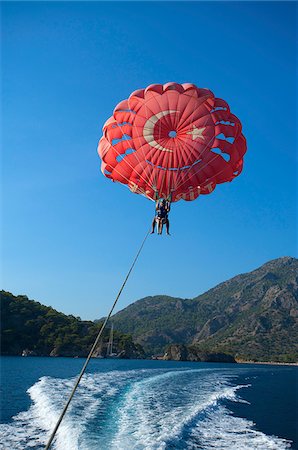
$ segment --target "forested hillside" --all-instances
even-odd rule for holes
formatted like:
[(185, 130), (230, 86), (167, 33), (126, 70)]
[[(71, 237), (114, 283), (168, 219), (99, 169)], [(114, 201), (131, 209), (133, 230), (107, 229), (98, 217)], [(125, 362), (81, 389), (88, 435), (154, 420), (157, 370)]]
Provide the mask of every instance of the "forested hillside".
[(298, 360), (298, 310), (297, 306), (298, 296), (298, 259), (289, 257), (284, 257), (269, 262), (249, 273), (239, 275), (219, 285), (194, 299), (186, 299), (163, 296), (147, 297), (132, 304), (115, 315), (113, 320), (118, 330), (132, 334), (134, 340), (140, 343), (148, 353), (162, 353), (169, 344), (185, 344), (194, 346), (203, 351), (229, 353), (241, 359), (261, 361), (272, 361), (289, 362)]
[[(219, 285), (194, 299), (183, 299), (164, 296), (146, 297), (136, 302), (114, 315), (112, 319), (116, 330), (114, 334), (115, 350), (127, 357), (144, 357), (143, 347), (147, 356), (168, 352), (169, 359), (182, 350), (190, 355), (217, 354), (230, 354), (239, 359), (259, 361), (298, 362), (298, 260), (294, 258), (284, 257), (269, 262), (249, 273), (239, 275)], [(1, 334), (2, 354), (20, 355), (25, 348), (38, 355), (84, 356), (88, 353), (100, 326), (100, 322), (83, 321), (79, 318), (57, 312), (53, 308), (44, 306), (24, 296), (15, 296), (2, 290), (1, 295)], [(109, 332), (107, 328), (102, 346), (104, 354)], [(177, 344), (177, 347), (168, 348), (172, 344)], [(185, 345), (187, 350), (178, 346)]]
[[(30, 354), (58, 356), (86, 356), (91, 348), (100, 327), (101, 323), (96, 323), (89, 321), (82, 321), (80, 318), (63, 314), (50, 307), (45, 306), (36, 301), (30, 300), (25, 296), (15, 296), (8, 292), (1, 291), (1, 354), (6, 355), (21, 355), (24, 350), (29, 350)], [(140, 345), (134, 345), (131, 336), (126, 334), (120, 333), (116, 330), (114, 336), (115, 351), (122, 352), (124, 357), (143, 357), (143, 351)], [(105, 355), (106, 346), (110, 330), (107, 329), (104, 336), (102, 347), (102, 351)]]

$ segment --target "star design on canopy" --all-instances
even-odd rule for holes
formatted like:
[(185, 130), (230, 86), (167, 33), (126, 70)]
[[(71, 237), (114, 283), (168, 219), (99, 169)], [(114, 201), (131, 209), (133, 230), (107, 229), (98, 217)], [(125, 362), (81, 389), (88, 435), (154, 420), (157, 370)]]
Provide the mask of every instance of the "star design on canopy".
[(187, 132), (186, 134), (192, 135), (192, 139), (194, 140), (198, 138), (200, 138), (204, 140), (205, 138), (202, 134), (206, 127), (198, 128), (194, 125), (193, 126), (193, 130)]

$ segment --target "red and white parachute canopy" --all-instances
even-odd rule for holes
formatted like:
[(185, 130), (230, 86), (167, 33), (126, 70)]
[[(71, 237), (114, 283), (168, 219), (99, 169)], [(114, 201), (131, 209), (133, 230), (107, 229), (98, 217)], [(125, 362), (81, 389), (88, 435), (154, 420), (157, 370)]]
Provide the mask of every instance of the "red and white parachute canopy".
[(242, 127), (238, 118), (230, 112), (228, 104), (223, 100), (216, 98), (210, 90), (199, 88), (192, 84), (168, 83), (164, 85), (155, 84), (134, 92), (128, 98), (117, 105), (112, 116), (108, 119), (103, 128), (103, 137), (99, 140), (98, 153), (102, 160), (101, 170), (105, 176), (128, 186), (131, 191), (145, 196), (150, 199), (166, 198), (174, 202), (181, 199), (194, 200), (201, 194), (210, 194), (217, 184), (231, 181), (241, 173), (246, 146), (246, 141), (241, 131)]

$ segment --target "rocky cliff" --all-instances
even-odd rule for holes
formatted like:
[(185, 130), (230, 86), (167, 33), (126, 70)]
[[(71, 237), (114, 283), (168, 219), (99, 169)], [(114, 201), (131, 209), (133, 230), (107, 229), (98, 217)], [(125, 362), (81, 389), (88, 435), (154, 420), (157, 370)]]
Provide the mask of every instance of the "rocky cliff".
[(234, 363), (236, 362), (233, 356), (228, 354), (220, 353), (207, 353), (202, 351), (194, 346), (176, 345), (173, 344), (168, 347), (164, 355), (164, 360), (186, 361), (201, 362), (217, 362)]
[(195, 345), (200, 351), (232, 354), (239, 358), (260, 361), (270, 361), (291, 362), (298, 360), (298, 259), (290, 257), (283, 257), (269, 262), (249, 273), (238, 275), (193, 299), (184, 299), (165, 296), (146, 297), (134, 303), (116, 314), (113, 318), (116, 328), (131, 334), (134, 340), (142, 345), (148, 354), (162, 353), (169, 344)]

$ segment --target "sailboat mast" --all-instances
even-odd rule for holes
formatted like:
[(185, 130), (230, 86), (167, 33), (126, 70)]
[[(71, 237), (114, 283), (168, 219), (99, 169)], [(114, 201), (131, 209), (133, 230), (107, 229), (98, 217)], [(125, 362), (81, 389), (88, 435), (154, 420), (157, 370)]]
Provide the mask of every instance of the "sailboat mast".
[(114, 354), (113, 353), (113, 322), (111, 325), (110, 343), (110, 355)]
[(108, 343), (107, 348), (107, 357), (108, 357), (112, 356), (113, 352), (113, 324), (112, 322), (111, 327), (110, 334)]

